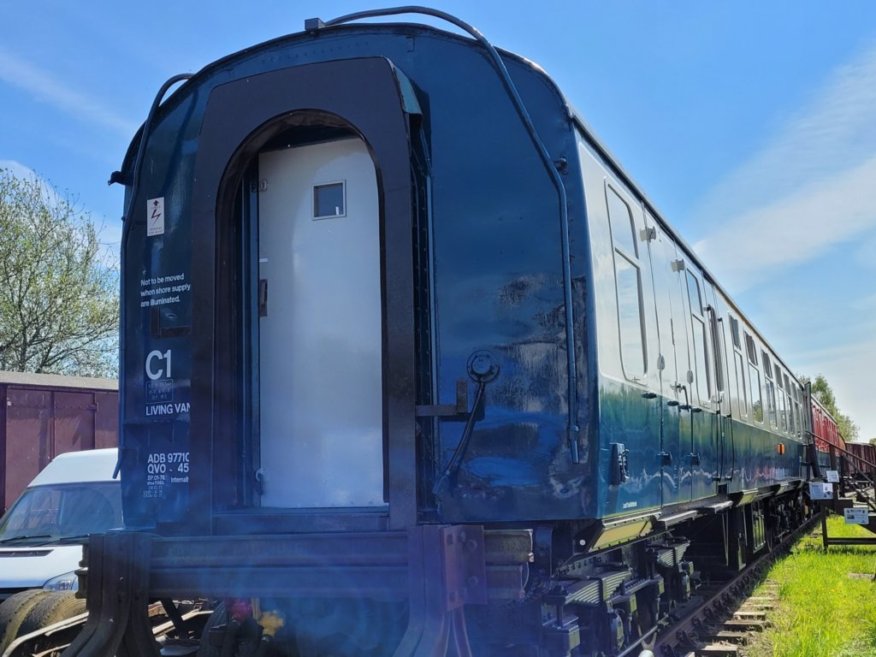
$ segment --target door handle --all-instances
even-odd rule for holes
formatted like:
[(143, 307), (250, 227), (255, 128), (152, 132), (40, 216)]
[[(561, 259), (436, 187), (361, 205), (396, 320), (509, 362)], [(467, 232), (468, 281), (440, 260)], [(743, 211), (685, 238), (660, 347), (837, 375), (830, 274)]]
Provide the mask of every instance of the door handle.
[(258, 286), (258, 313), (259, 317), (267, 317), (268, 284), (268, 279), (259, 279)]

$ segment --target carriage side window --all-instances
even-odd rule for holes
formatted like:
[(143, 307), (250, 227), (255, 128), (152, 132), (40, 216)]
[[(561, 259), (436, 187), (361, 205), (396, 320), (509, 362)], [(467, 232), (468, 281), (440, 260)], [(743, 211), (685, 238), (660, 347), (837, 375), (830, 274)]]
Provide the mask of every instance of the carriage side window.
[(783, 381), (782, 373), (777, 366), (775, 369), (777, 392), (777, 402), (778, 424), (779, 428), (783, 431), (788, 431), (787, 418), (787, 404), (785, 388)]
[(723, 398), (723, 392), (725, 389), (725, 380), (724, 367), (725, 359), (724, 334), (718, 324), (723, 321), (718, 316), (716, 308), (707, 305), (706, 309), (709, 320), (709, 324), (713, 351), (714, 373), (714, 382), (720, 398)]
[(736, 349), (741, 350), (740, 332), (739, 325), (739, 321), (734, 317), (730, 315), (730, 320), (731, 330), (733, 345)]
[(616, 282), (621, 360), (625, 376), (631, 380), (640, 380), (645, 373), (647, 360), (646, 343), (644, 336), (642, 276), (636, 240), (635, 222), (629, 206), (611, 187), (607, 187), (608, 206), (612, 237)]
[(608, 187), (608, 206), (612, 237), (615, 248), (635, 260), (638, 260), (638, 252), (635, 225), (632, 214), (628, 205), (613, 188)]
[(731, 330), (733, 345), (736, 387), (736, 396), (739, 402), (740, 414), (743, 417), (748, 417), (749, 412), (747, 391), (745, 386), (744, 371), (745, 370), (740, 337), (738, 320), (731, 315), (730, 320)]
[(696, 385), (700, 402), (704, 404), (711, 399), (711, 384), (709, 372), (709, 366), (706, 324), (703, 309), (702, 299), (699, 281), (691, 271), (687, 269), (687, 287), (691, 313), (692, 339), (696, 369)]
[(749, 409), (748, 408), (748, 398), (745, 386), (744, 377), (744, 366), (742, 354), (739, 350), (734, 350), (737, 390), (737, 396), (739, 400), (741, 415), (748, 418)]
[(758, 364), (756, 347), (751, 336), (745, 333), (746, 348), (748, 359), (749, 381), (749, 387), (752, 410), (752, 416), (755, 421), (763, 423), (764, 418), (761, 388), (761, 383), (760, 372)]
[(702, 300), (700, 290), (699, 282), (695, 276), (687, 269), (687, 286), (691, 312), (701, 317), (703, 313)]
[(796, 386), (792, 388), (789, 384), (789, 379), (786, 374), (785, 379), (786, 388), (791, 394), (791, 398), (790, 403), (792, 412), (790, 414), (790, 429), (791, 433), (799, 436), (801, 425), (799, 396), (799, 392)]
[(752, 364), (758, 365), (757, 354), (755, 344), (752, 337), (746, 332), (745, 335), (746, 350), (748, 359)]
[(770, 358), (766, 351), (761, 351), (765, 381), (766, 400), (767, 412), (770, 427), (777, 427), (776, 408), (776, 398), (774, 381)]

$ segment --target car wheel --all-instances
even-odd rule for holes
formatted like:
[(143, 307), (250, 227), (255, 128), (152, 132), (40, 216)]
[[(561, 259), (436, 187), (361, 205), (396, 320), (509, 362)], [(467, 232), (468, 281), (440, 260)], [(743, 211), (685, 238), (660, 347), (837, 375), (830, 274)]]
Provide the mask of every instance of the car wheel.
[(86, 600), (75, 597), (75, 592), (70, 591), (66, 592), (54, 592), (38, 600), (35, 605), (31, 607), (20, 626), (17, 636), (23, 636), (47, 626), (83, 613), (86, 609)]
[(0, 654), (20, 635), (18, 631), (31, 609), (50, 593), (40, 589), (29, 589), (12, 595), (0, 604)]

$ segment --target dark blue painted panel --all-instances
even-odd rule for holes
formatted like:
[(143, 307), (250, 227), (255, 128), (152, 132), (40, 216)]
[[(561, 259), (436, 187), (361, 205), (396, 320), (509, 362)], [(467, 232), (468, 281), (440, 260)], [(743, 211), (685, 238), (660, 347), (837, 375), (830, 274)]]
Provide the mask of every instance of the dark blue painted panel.
[[(598, 473), (599, 516), (639, 513), (644, 510), (659, 507), (661, 503), (663, 480), (660, 464), (659, 407), (660, 397), (649, 399), (643, 396), (641, 390), (635, 386), (604, 379), (600, 388), (600, 453)], [(616, 465), (613, 461), (613, 444), (622, 444), (627, 452), (627, 480), (621, 481), (613, 475)]]
[[(421, 103), (430, 159), (435, 317), (431, 325), (436, 334), (437, 403), (454, 403), (458, 379), (469, 380), (465, 365), (473, 351), (487, 350), (501, 368), (498, 378), (487, 386), (483, 416), (477, 423), (453, 485), (442, 488), (438, 501), (441, 518), (448, 521), (562, 517), (580, 517), (587, 514), (589, 475), (588, 423), (583, 423), (583, 463), (574, 464), (566, 430), (568, 405), (560, 214), (558, 196), (500, 80), (478, 45), (430, 29), (359, 27), (274, 41), (238, 54), (209, 67), (167, 101), (150, 138), (139, 185), (146, 198), (164, 198), (168, 233), (157, 237), (145, 236), (145, 208), (135, 207), (126, 248), (124, 380), (129, 392), (124, 429), (129, 450), (124, 465), (127, 513), (135, 525), (182, 520), (188, 494), (185, 479), (149, 480), (148, 455), (184, 452), (193, 464), (210, 458), (209, 454), (188, 454), (189, 431), (209, 431), (210, 427), (189, 427), (189, 415), (175, 412), (153, 418), (145, 397), (144, 363), (150, 352), (172, 353), (173, 375), (163, 385), (178, 400), (189, 400), (189, 386), (211, 386), (211, 382), (190, 382), (191, 359), (201, 336), (156, 333), (154, 314), (130, 302), (144, 289), (139, 280), (181, 276), (190, 281), (191, 249), (216, 248), (188, 234), (193, 162), (209, 92), (223, 83), (279, 68), (335, 59), (377, 56), (389, 58), (411, 81)], [(575, 135), (561, 96), (542, 74), (514, 58), (507, 62), (553, 160), (566, 159), (570, 213), (578, 232), (575, 245), (583, 249), (583, 192), (576, 168)], [(193, 310), (188, 295), (160, 310), (161, 326), (192, 326), (191, 313), (210, 312), (214, 291), (194, 290), (199, 302)], [(436, 440), (437, 472), (446, 464), (459, 442), (463, 422), (440, 420)], [(574, 265), (580, 287), (586, 286), (586, 263), (579, 258)], [(586, 370), (582, 370), (581, 397), (587, 398)], [(585, 341), (585, 321), (575, 328)]]
[(188, 202), (191, 158), (180, 154), (192, 154), (197, 147), (196, 134), (177, 131), (177, 127), (185, 125), (190, 103), (177, 106), (172, 118), (154, 132), (143, 164), (149, 175), (143, 178), (139, 204), (132, 211), (133, 220), (127, 222), (124, 243), (123, 292), (125, 299), (123, 322), (125, 351), (122, 355), (122, 374), (126, 392), (122, 423), (124, 453), (122, 466), (126, 521), (134, 527), (182, 517), (186, 510), (190, 460), (189, 447), (191, 391), (192, 341), (191, 331), (193, 306), (191, 260), (192, 238), (188, 212)]
[[(693, 502), (719, 494), (718, 484), (726, 484), (728, 493), (767, 487), (803, 477), (804, 445), (789, 438), (779, 438), (770, 432), (735, 421), (726, 421), (724, 427), (725, 452), (723, 466), (726, 478), (717, 478), (722, 466), (715, 414), (706, 412), (694, 413), (693, 430), (687, 437), (687, 443), (699, 446), (700, 465), (681, 464), (678, 468), (680, 482), (662, 482), (659, 458), (659, 433), (653, 430), (657, 404), (665, 403), (666, 399), (645, 399), (635, 386), (604, 379), (600, 389), (600, 454), (597, 473), (599, 504), (598, 517), (635, 514), (661, 507), (661, 485), (691, 490)], [(629, 479), (621, 483), (612, 483), (612, 445), (621, 442), (628, 450)], [(777, 446), (784, 444), (784, 454), (780, 454)], [(686, 415), (688, 411), (673, 411)], [(690, 422), (681, 425), (691, 427)]]

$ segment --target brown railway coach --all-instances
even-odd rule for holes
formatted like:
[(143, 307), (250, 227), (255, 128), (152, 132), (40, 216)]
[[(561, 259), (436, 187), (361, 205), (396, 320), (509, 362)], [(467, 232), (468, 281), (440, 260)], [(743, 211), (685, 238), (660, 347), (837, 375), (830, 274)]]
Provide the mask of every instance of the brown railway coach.
[(876, 464), (876, 445), (868, 443), (854, 442), (847, 442), (845, 445), (846, 450), (857, 458), (868, 462), (871, 464)]
[(118, 386), (116, 380), (70, 376), (0, 371), (0, 500), (3, 510), (12, 503), (38, 472), (56, 455), (67, 452), (116, 446), (118, 441)]

